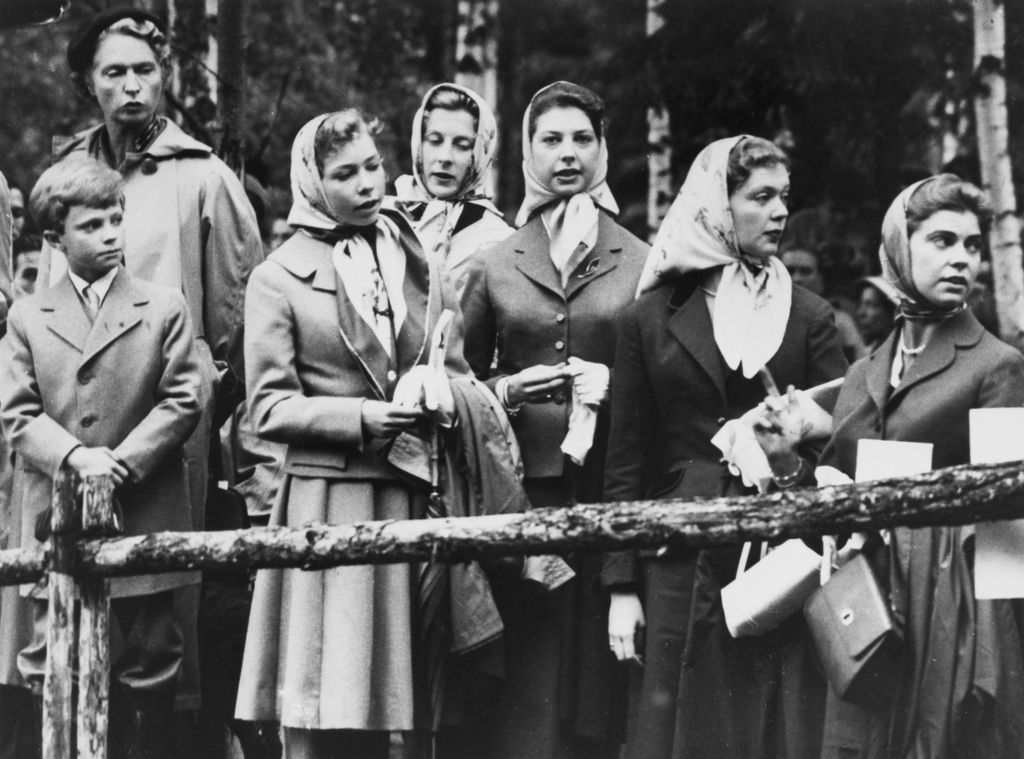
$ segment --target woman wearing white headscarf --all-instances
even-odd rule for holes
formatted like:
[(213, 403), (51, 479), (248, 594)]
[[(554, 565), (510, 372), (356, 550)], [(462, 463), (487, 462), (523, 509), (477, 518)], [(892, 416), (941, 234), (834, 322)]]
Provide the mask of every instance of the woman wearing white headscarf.
[[(436, 266), (429, 264), (405, 216), (385, 207), (383, 167), (369, 125), (355, 110), (348, 110), (316, 117), (299, 131), (292, 150), (293, 205), (288, 220), (298, 231), (253, 272), (247, 294), (245, 354), (251, 419), (259, 436), (287, 445), (284, 480), (270, 518), (270, 525), (342, 524), (378, 519), (407, 519), (424, 514), (425, 495), (399, 479), (380, 454), (390, 439), (425, 419), (424, 408), (395, 403), (397, 381), (421, 369), (430, 352), (428, 342), (445, 307), (459, 311)], [(240, 719), (281, 721), (286, 757), (387, 757), (389, 731), (412, 730), (417, 723), (413, 683), (413, 571), (409, 564), (341, 567), (323, 571), (263, 570), (257, 576), (237, 706)], [(449, 373), (468, 372), (461, 354), (461, 323), (456, 316), (445, 358)]]
[(413, 174), (400, 176), (395, 183), (400, 208), (407, 213), (423, 242), (425, 250), (442, 265), (460, 296), (464, 286), (470, 258), (511, 235), (514, 230), (505, 221), (492, 201), (490, 170), (496, 149), (497, 127), (493, 113), (487, 103), (473, 90), (454, 83), (443, 83), (430, 88), (413, 120), (411, 143)]
[[(981, 190), (951, 174), (943, 174), (909, 186), (894, 200), (883, 221), (880, 255), (884, 278), (900, 299), (896, 327), (876, 351), (851, 366), (833, 410), (832, 436), (820, 461), (854, 476), (858, 440), (871, 439), (932, 443), (934, 469), (964, 464), (970, 461), (969, 418), (971, 408), (1022, 406), (1024, 402), (1024, 357), (985, 331), (965, 303), (981, 264), (982, 225), (990, 213)], [(1021, 637), (1011, 602), (975, 600), (971, 560), (973, 530), (971, 526), (894, 528), (888, 546), (881, 545), (869, 555), (880, 576), (886, 578), (896, 618), (902, 623), (905, 649), (890, 702), (863, 712), (845, 705), (837, 713), (838, 726), (829, 724), (826, 756), (880, 759), (929, 759), (933, 757), (1016, 757), (1024, 755), (1024, 691)], [(779, 438), (768, 450), (780, 472), (794, 465), (796, 439)]]
[[(607, 429), (606, 414), (616, 318), (634, 297), (647, 246), (613, 221), (618, 208), (605, 181), (608, 160), (603, 121), (604, 103), (592, 90), (558, 81), (536, 92), (524, 117), (522, 143), (526, 195), (517, 218), (518, 232), (473, 261), (462, 301), (466, 323), (466, 357), (475, 373), (492, 387), (509, 412), (523, 453), (526, 490), (534, 507), (600, 500)], [(567, 557), (576, 575), (550, 591), (528, 578), (545, 579), (528, 559), (522, 578), (518, 571), (496, 581), (495, 591), (507, 628), (507, 680), (492, 714), (482, 719), (484, 746), (475, 756), (546, 757), (615, 755), (618, 737), (611, 661), (604, 636), (606, 603), (593, 584), (601, 561), (595, 556)]]
[[(828, 303), (803, 288), (793, 288), (788, 272), (775, 255), (787, 216), (789, 177), (786, 157), (772, 142), (744, 135), (714, 142), (698, 155), (652, 246), (636, 300), (620, 320), (604, 497), (609, 501), (665, 497), (710, 497), (747, 492), (739, 479), (730, 475), (711, 439), (727, 420), (736, 419), (763, 400), (765, 391), (755, 374), (766, 365), (781, 387), (805, 388), (842, 376), (846, 366)], [(625, 552), (606, 556), (603, 580), (611, 595), (608, 638), (617, 658), (644, 662), (636, 723), (631, 726), (627, 755), (630, 759), (678, 757), (810, 757), (820, 746), (824, 683), (816, 672), (800, 618), (791, 618), (763, 637), (732, 640), (724, 624), (718, 590), (736, 575), (740, 547), (701, 551)], [(646, 622), (646, 647), (636, 642)]]

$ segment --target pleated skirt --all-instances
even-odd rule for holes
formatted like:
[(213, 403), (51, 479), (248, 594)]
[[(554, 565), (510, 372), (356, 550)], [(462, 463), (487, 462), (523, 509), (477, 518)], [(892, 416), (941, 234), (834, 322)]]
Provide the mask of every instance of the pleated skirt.
[[(260, 570), (257, 575), (235, 715), (244, 720), (276, 720), (286, 727), (310, 729), (407, 730), (414, 728), (413, 641), (413, 607), (414, 569), (407, 564), (340, 567), (322, 571), (284, 570)], [(287, 476), (271, 514), (270, 525), (301, 526), (387, 519), (407, 519), (422, 512), (413, 501), (418, 498), (399, 482), (384, 480), (360, 481), (333, 480)]]

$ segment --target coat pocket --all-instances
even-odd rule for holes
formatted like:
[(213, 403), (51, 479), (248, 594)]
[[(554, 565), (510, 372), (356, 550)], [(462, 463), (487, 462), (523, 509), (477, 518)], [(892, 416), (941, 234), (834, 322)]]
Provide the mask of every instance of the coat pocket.
[(348, 469), (348, 453), (340, 448), (309, 447), (303, 446), (289, 445), (284, 459), (283, 470), (286, 474), (304, 477), (314, 477), (335, 478), (342, 477)]

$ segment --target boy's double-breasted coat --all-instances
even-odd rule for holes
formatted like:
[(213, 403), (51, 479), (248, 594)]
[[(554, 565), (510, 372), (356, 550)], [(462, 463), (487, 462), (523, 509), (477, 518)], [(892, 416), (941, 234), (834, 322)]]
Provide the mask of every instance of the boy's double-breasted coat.
[[(95, 320), (91, 320), (67, 275), (54, 286), (15, 304), (10, 314), (8, 335), (0, 345), (0, 417), (16, 456), (13, 495), (20, 518), (20, 546), (35, 545), (34, 529), (36, 518), (49, 505), (53, 479), (70, 452), (77, 446), (108, 446), (130, 471), (130, 481), (115, 491), (128, 535), (191, 529), (189, 493), (182, 448), (200, 418), (200, 370), (184, 297), (172, 289), (135, 280), (122, 268), (115, 276)], [(149, 594), (199, 581), (196, 573), (174, 573), (114, 579), (111, 585), (112, 596)]]

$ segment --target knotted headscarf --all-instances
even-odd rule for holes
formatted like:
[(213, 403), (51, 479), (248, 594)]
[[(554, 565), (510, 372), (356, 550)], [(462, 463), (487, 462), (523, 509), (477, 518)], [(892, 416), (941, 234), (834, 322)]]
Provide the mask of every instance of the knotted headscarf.
[[(411, 138), (411, 152), (413, 160), (413, 174), (400, 176), (395, 183), (397, 199), (408, 208), (420, 205), (413, 225), (430, 244), (431, 252), (437, 253), (441, 260), (445, 259), (453, 232), (465, 203), (473, 203), (501, 216), (491, 200), (492, 194), (490, 171), (497, 145), (497, 128), (495, 116), (486, 101), (475, 91), (454, 83), (442, 83), (431, 88), (425, 95), (414, 117)], [(472, 162), (466, 180), (455, 196), (445, 199), (436, 198), (427, 188), (424, 178), (422, 151), (424, 122), (427, 118), (427, 104), (438, 90), (451, 90), (464, 95), (473, 101), (478, 111), (477, 123)]]
[(577, 264), (594, 244), (599, 216), (598, 206), (616, 215), (619, 208), (606, 182), (608, 161), (607, 143), (603, 133), (599, 139), (599, 151), (596, 170), (588, 187), (571, 197), (560, 194), (540, 181), (534, 168), (530, 128), (531, 114), (537, 98), (548, 89), (560, 85), (583, 91), (583, 87), (560, 80), (536, 92), (524, 114), (522, 132), (523, 170), (525, 185), (525, 196), (516, 218), (516, 227), (524, 225), (538, 209), (544, 208), (545, 220), (551, 241), (550, 250), (552, 260), (562, 275), (563, 285)]
[(784, 265), (774, 255), (767, 260), (750, 257), (740, 251), (729, 201), (727, 174), (730, 151), (747, 135), (717, 140), (704, 148), (695, 160), (680, 191), (663, 221), (647, 259), (638, 288), (638, 295), (654, 288), (666, 280), (692, 272), (724, 267), (712, 309), (712, 322), (716, 344), (730, 370), (741, 368), (745, 378), (753, 377), (777, 351), (781, 344), (789, 317), (792, 298), (792, 281)]
[(899, 313), (903, 318), (925, 320), (949, 318), (967, 307), (966, 302), (953, 308), (941, 308), (925, 298), (914, 285), (912, 257), (910, 249), (908, 224), (906, 212), (909, 201), (918, 188), (938, 178), (930, 177), (910, 185), (899, 194), (886, 212), (882, 225), (882, 243), (879, 250), (879, 255), (883, 276), (896, 289), (899, 299)]

